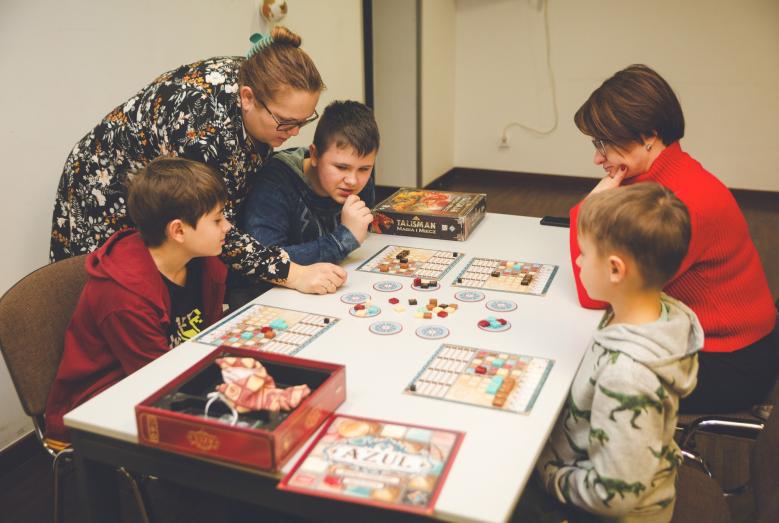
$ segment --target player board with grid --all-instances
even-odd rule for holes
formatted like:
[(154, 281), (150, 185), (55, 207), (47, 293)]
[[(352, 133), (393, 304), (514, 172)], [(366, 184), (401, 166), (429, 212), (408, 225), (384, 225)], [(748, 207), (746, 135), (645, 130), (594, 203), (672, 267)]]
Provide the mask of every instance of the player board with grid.
[(528, 413), (532, 408), (554, 363), (552, 359), (504, 353), (451, 344), (443, 344), (430, 359), (405, 389), (406, 393), (464, 403), (518, 413)]
[(418, 277), (437, 280), (442, 278), (464, 255), (457, 252), (388, 245), (382, 249), (356, 269), (361, 271), (409, 277)]
[(210, 345), (227, 345), (289, 355), (293, 355), (301, 350), (317, 337), (338, 322), (339, 318), (257, 304), (251, 304), (200, 334), (195, 340)]
[(519, 261), (484, 258), (477, 257), (470, 260), (468, 264), (451, 284), (456, 287), (475, 288), (542, 296), (546, 294), (558, 270), (558, 266), (554, 265)]

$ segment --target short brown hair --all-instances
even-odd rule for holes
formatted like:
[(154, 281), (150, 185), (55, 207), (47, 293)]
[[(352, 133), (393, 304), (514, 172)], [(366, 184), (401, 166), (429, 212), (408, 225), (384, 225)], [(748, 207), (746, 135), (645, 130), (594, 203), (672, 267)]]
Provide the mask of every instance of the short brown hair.
[(239, 85), (250, 87), (256, 100), (266, 102), (273, 100), (278, 92), (286, 87), (313, 93), (319, 93), (326, 87), (313, 61), (307, 53), (300, 49), (301, 37), (282, 26), (275, 26), (271, 33), (273, 42), (259, 51), (254, 53), (243, 62), (239, 71)]
[(581, 206), (577, 221), (578, 233), (585, 236), (592, 241), (601, 256), (614, 251), (626, 253), (635, 260), (644, 283), (645, 287), (661, 289), (677, 271), (687, 252), (691, 235), (690, 217), (686, 206), (668, 188), (652, 182), (644, 182), (600, 192), (587, 197)]
[(129, 215), (147, 246), (153, 247), (161, 245), (166, 239), (166, 227), (172, 220), (179, 219), (195, 228), (199, 219), (213, 210), (217, 205), (225, 203), (227, 198), (225, 186), (219, 174), (211, 167), (203, 163), (176, 157), (160, 157), (152, 161), (129, 182), (127, 207)]
[(643, 138), (656, 134), (666, 146), (684, 137), (684, 118), (679, 101), (670, 86), (657, 72), (645, 65), (636, 64), (619, 71), (595, 90), (575, 114), (574, 121), (581, 132), (594, 138), (610, 142), (620, 147), (624, 147), (633, 142), (642, 143)]
[(339, 149), (348, 146), (352, 146), (360, 157), (365, 156), (378, 150), (380, 141), (379, 131), (372, 110), (362, 103), (354, 101), (334, 101), (326, 107), (319, 121), (314, 135), (313, 142), (321, 156), (334, 143)]

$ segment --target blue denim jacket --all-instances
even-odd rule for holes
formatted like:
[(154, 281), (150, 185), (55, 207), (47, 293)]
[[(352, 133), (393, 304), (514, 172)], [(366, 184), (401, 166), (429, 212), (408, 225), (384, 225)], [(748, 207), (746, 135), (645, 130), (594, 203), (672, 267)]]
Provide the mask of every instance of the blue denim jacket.
[[(278, 246), (284, 249), (295, 263), (306, 265), (318, 262), (338, 263), (359, 246), (355, 237), (340, 221), (341, 205), (330, 198), (318, 196), (311, 188), (303, 176), (303, 162), (309, 155), (308, 148), (293, 148), (277, 152), (261, 170), (245, 203), (241, 217), (241, 227), (265, 246)], [(375, 182), (373, 172), (368, 183), (358, 195), (369, 207), (373, 206), (375, 198)]]

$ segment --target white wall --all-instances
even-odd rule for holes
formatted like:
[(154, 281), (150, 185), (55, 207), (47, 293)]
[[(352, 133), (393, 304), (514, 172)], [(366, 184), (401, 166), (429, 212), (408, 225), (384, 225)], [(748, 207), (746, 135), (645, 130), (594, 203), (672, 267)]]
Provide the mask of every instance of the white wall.
[(373, 0), (373, 52), (374, 110), (381, 137), (381, 145), (376, 164), (377, 185), (416, 187), (417, 183), (417, 117), (418, 113), (417, 94), (417, 25), (416, 0)]
[[(220, 55), (245, 55), (249, 35), (259, 29), (258, 0), (123, 0), (82, 0), (31, 2), (24, 0), (4, 0), (0, 5), (0, 69), (4, 74), (1, 100), (0, 155), (3, 160), (0, 197), (0, 232), (4, 247), (0, 263), (0, 294), (27, 273), (47, 262), (51, 215), (58, 178), (67, 155), (75, 143), (110, 110), (166, 70), (202, 58)], [(303, 37), (303, 46), (315, 60), (328, 87), (319, 103), (320, 111), (332, 98), (364, 100), (361, 9), (360, 0), (291, 0), (289, 15), (281, 22)], [(0, 364), (0, 396), (4, 401), (0, 413), (0, 450), (30, 430), (31, 425), (23, 413), (4, 364)], [(309, 126), (290, 146), (310, 143), (314, 127)]]
[(552, 60), (556, 81), (561, 124), (550, 137), (540, 137), (514, 127), (510, 132), (510, 148), (500, 151), (496, 145), (503, 126), (515, 120), (543, 129), (552, 123), (551, 100), (545, 65), (543, 19), (538, 0), (457, 0), (456, 27), (456, 117), (455, 166), (581, 176), (600, 176), (601, 170), (592, 165), (592, 145), (573, 125), (573, 114), (599, 84), (619, 69), (633, 63), (647, 63), (665, 77), (678, 94), (688, 123), (682, 146), (730, 187), (778, 191), (779, 137), (779, 3), (775, 0), (657, 0), (651, 3), (628, 0), (549, 0)]
[(455, 111), (455, 32), (456, 12), (454, 0), (423, 0), (421, 14), (421, 80), (420, 98), (421, 122), (421, 178), (423, 187), (454, 167)]

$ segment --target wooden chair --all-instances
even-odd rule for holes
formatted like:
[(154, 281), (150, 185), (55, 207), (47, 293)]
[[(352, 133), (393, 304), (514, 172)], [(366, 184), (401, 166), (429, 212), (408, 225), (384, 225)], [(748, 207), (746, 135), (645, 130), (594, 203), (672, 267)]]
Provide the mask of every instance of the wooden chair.
[[(72, 459), (73, 450), (67, 443), (51, 440), (45, 436), (44, 414), (49, 391), (55, 378), (64, 347), (64, 335), (87, 278), (84, 255), (45, 266), (31, 273), (18, 282), (0, 298), (0, 348), (24, 411), (33, 421), (35, 436), (44, 448), (53, 458), (54, 492), (54, 522), (62, 519), (62, 492), (60, 481), (62, 461)], [(124, 469), (118, 471), (127, 479), (143, 520), (148, 522), (148, 515), (142, 495), (135, 479)]]

